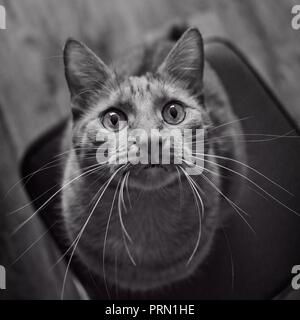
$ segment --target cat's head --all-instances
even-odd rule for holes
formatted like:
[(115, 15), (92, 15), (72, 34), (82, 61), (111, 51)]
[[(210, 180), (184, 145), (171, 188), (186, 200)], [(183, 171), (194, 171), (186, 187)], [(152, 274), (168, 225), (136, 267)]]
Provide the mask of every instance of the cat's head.
[[(74, 40), (68, 40), (65, 51), (66, 76), (71, 94), (75, 122), (73, 142), (83, 156), (87, 153), (87, 149), (79, 149), (83, 146), (97, 148), (97, 159), (100, 164), (105, 164), (110, 170), (110, 174), (117, 170), (121, 164), (129, 163), (127, 167), (131, 173), (130, 184), (140, 189), (156, 189), (174, 182), (177, 172), (172, 164), (177, 163), (183, 167), (192, 162), (188, 155), (192, 145), (192, 129), (200, 129), (205, 125), (204, 112), (202, 97), (203, 60), (203, 45), (200, 33), (195, 29), (190, 29), (183, 36), (161, 63), (154, 72), (149, 72), (141, 76), (130, 75), (121, 77), (107, 66), (89, 49), (84, 45)], [(197, 132), (200, 140), (201, 131)], [(181, 138), (185, 132), (185, 139)]]
[[(192, 161), (192, 147), (198, 140), (203, 139), (203, 130), (207, 122), (207, 116), (203, 102), (203, 74), (204, 62), (202, 37), (197, 29), (188, 29), (155, 69), (142, 75), (120, 75), (109, 67), (89, 49), (80, 42), (73, 40), (67, 42), (64, 53), (66, 77), (71, 94), (74, 118), (72, 145), (75, 152), (70, 156), (66, 171), (66, 180), (74, 180), (64, 193), (64, 202), (71, 235), (74, 239), (84, 225), (86, 230), (82, 234), (78, 249), (90, 266), (95, 264), (99, 269), (99, 248), (105, 251), (103, 255), (106, 265), (106, 277), (114, 282), (109, 265), (113, 269), (115, 254), (124, 272), (120, 271), (119, 280), (122, 286), (143, 289), (184, 277), (189, 259), (195, 254), (194, 250), (199, 234), (199, 223), (193, 202), (195, 193), (187, 175), (188, 169), (202, 170), (198, 162)], [(192, 189), (188, 192), (182, 191), (182, 179)], [(184, 211), (178, 200), (188, 203), (188, 210)], [(129, 270), (136, 263), (136, 269)], [(180, 198), (187, 193), (185, 200)], [(195, 128), (200, 130), (197, 134)]]

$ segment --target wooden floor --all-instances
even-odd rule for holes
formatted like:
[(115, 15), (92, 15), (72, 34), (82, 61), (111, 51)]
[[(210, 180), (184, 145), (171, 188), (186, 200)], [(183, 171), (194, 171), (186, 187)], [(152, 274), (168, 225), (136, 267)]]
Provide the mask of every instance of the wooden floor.
[[(154, 0), (60, 0), (1, 0), (7, 10), (7, 30), (0, 30), (0, 168), (1, 172), (0, 189), (0, 198), (2, 202), (7, 191), (18, 179), (18, 163), (29, 144), (44, 131), (69, 113), (69, 97), (65, 83), (62, 61), (62, 49), (65, 39), (71, 36), (83, 41), (99, 53), (104, 60), (110, 61), (131, 45), (144, 39), (145, 35), (177, 19), (189, 20), (191, 24), (198, 26), (204, 36), (224, 35), (243, 51), (264, 77), (287, 107), (292, 116), (300, 123), (300, 31), (294, 31), (291, 27), (291, 8), (295, 1), (290, 0), (279, 1), (271, 0)], [(26, 196), (20, 187), (11, 197), (5, 199), (5, 204), (1, 202), (0, 215), (0, 258), (12, 245), (9, 241), (6, 227), (11, 221), (6, 220), (6, 211), (13, 210), (26, 203)], [(26, 265), (32, 265), (32, 272), (40, 272), (41, 268), (35, 269), (35, 261), (46, 254), (40, 250), (38, 254), (29, 257)], [(33, 225), (32, 235), (28, 233), (29, 243), (35, 240), (34, 234), (43, 228), (37, 220)], [(28, 207), (22, 217), (30, 216), (30, 211)]]

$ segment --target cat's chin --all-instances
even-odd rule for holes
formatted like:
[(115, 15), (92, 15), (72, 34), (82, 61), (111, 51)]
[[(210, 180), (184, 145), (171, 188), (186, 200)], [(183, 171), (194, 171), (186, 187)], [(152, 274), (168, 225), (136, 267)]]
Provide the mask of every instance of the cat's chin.
[(129, 187), (132, 189), (136, 189), (148, 191), (151, 191), (170, 186), (176, 182), (179, 179), (178, 172), (173, 165), (145, 165), (143, 166), (133, 166), (130, 171), (129, 182)]

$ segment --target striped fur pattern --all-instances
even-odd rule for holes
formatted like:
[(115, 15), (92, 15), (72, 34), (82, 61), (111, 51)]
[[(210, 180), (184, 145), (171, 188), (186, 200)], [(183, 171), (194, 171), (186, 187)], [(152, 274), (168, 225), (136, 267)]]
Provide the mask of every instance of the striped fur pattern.
[[(64, 190), (62, 200), (65, 228), (76, 255), (87, 265), (91, 272), (101, 276), (105, 282), (129, 290), (148, 290), (165, 286), (186, 278), (194, 273), (205, 260), (213, 243), (214, 235), (223, 218), (219, 189), (229, 194), (232, 187), (236, 187), (234, 180), (228, 185), (222, 181), (220, 167), (210, 162), (205, 162), (205, 169), (201, 175), (192, 177), (186, 174), (187, 163), (152, 166), (133, 165), (129, 163), (121, 165), (97, 164), (96, 153), (100, 145), (96, 138), (98, 130), (109, 130), (103, 121), (110, 110), (119, 112), (125, 117), (129, 134), (140, 128), (148, 132), (154, 129), (165, 131), (175, 128), (180, 130), (202, 128), (205, 134), (204, 154), (195, 155), (206, 159), (205, 153), (239, 157), (243, 149), (233, 137), (223, 144), (217, 139), (218, 135), (234, 135), (239, 129), (239, 125), (219, 126), (235, 120), (226, 94), (217, 76), (205, 61), (201, 36), (198, 29), (187, 29), (176, 43), (164, 38), (140, 45), (109, 68), (93, 52), (80, 42), (69, 40), (66, 45), (64, 54), (67, 81), (70, 89), (73, 112), (73, 128), (69, 142), (71, 151), (66, 160), (63, 185), (69, 184)], [(170, 124), (163, 116), (165, 106), (171, 103), (179, 104), (185, 114), (182, 121)], [(159, 142), (165, 147), (165, 136)]]

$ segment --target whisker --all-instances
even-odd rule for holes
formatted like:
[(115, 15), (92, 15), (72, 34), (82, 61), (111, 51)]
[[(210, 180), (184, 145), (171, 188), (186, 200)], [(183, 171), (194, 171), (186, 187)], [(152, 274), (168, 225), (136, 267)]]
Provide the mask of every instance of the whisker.
[[(199, 246), (201, 238), (202, 228), (202, 224), (201, 215), (205, 214), (204, 213), (204, 205), (200, 195), (199, 194), (193, 183), (194, 182), (192, 178), (188, 176), (184, 169), (180, 166), (179, 167), (184, 174), (190, 186), (194, 196), (195, 202), (197, 206), (198, 211), (197, 209), (199, 220), (199, 230), (197, 239), (196, 244), (192, 253), (187, 262), (187, 265), (189, 265), (193, 258)], [(202, 211), (200, 214), (200, 210), (196, 195), (194, 194), (197, 194), (199, 200), (201, 205), (201, 209)]]
[(124, 187), (126, 180), (126, 174), (124, 178), (122, 181), (121, 185), (120, 196), (121, 202), (126, 213), (127, 210), (127, 207), (124, 200)]
[[(300, 216), (300, 214), (294, 210), (290, 208), (275, 197), (272, 195), (267, 191), (261, 187), (256, 183), (252, 180), (246, 176), (242, 174), (241, 173), (224, 166), (221, 165), (215, 162), (205, 159), (206, 162), (211, 163), (218, 166), (222, 168), (238, 175), (248, 181), (260, 190), (267, 195), (277, 203), (285, 208), (291, 212), (298, 216)], [(199, 159), (204, 160), (204, 159), (199, 158)]]
[(246, 117), (245, 117), (237, 119), (234, 120), (226, 123), (222, 123), (222, 124), (211, 128), (210, 131), (213, 131), (222, 127), (232, 124), (246, 120), (253, 118), (253, 116), (248, 116)]
[(121, 206), (121, 202), (120, 193), (119, 195), (118, 206), (119, 218), (122, 229), (129, 241), (132, 243), (132, 240), (125, 227), (122, 216)]
[(69, 247), (74, 246), (68, 262), (64, 278), (63, 283), (61, 295), (61, 300), (63, 300), (64, 293), (67, 276), (68, 271), (74, 254), (78, 244), (84, 231), (85, 231), (86, 227), (88, 224), (92, 216), (102, 197), (111, 181), (113, 180), (116, 175), (116, 174), (125, 166), (121, 167), (116, 171), (115, 172), (105, 184), (100, 188), (98, 192), (103, 188), (103, 190), (94, 206), (91, 211), (82, 228), (78, 235), (75, 239), (75, 243)]
[(210, 180), (207, 176), (203, 175), (201, 175), (202, 178), (213, 187), (216, 191), (220, 193), (220, 194), (230, 205), (238, 214), (247, 225), (254, 234), (256, 235), (256, 233), (255, 231), (249, 223), (244, 217), (244, 216), (240, 213), (244, 211), (243, 210), (231, 200)]
[(29, 246), (14, 260), (10, 266), (12, 266), (14, 265), (27, 253), (44, 237), (46, 236), (57, 223), (57, 221), (56, 221), (43, 233)]
[[(73, 241), (69, 247), (70, 248), (66, 250), (64, 254), (60, 257), (52, 267), (53, 268), (64, 259), (64, 258), (68, 253), (76, 241), (76, 240), (78, 236), (73, 240)], [(110, 178), (111, 179), (110, 177), (100, 188), (97, 193), (98, 195), (99, 193), (108, 182), (110, 182)]]
[(177, 171), (177, 178), (179, 183), (179, 187), (180, 201), (180, 208), (182, 208), (183, 202), (183, 188), (182, 184), (181, 175), (177, 166), (175, 167)]
[[(120, 198), (121, 191), (122, 190), (120, 190), (118, 198), (118, 209), (120, 224), (121, 224), (122, 234), (124, 245), (128, 255), (133, 265), (136, 266), (135, 260), (134, 259), (131, 254), (127, 243), (126, 238), (126, 236), (131, 243), (132, 243), (132, 240), (127, 231), (124, 225), (122, 217), (121, 196)], [(124, 178), (122, 182), (121, 187), (122, 189), (122, 185), (125, 178)]]
[[(72, 183), (85, 175), (90, 172), (96, 171), (100, 168), (95, 168), (91, 169), (81, 174), (75, 178), (68, 182), (57, 191), (41, 206), (31, 215), (14, 230), (12, 234), (14, 235), (15, 234), (21, 229), (37, 214), (60, 192), (66, 187), (70, 185)], [(98, 163), (96, 166), (99, 166)], [(94, 168), (95, 165), (93, 165)]]
[(59, 166), (60, 164), (55, 165), (48, 167), (46, 167), (46, 166), (55, 162), (60, 161), (60, 159), (56, 160), (54, 160), (42, 166), (42, 167), (35, 171), (27, 175), (19, 180), (10, 187), (6, 193), (4, 197), (4, 199), (6, 199), (8, 195), (14, 188), (25, 180), (24, 186), (26, 185), (35, 174), (39, 173), (52, 168)]
[(231, 264), (231, 280), (232, 278), (231, 284), (231, 288), (232, 292), (234, 291), (234, 287), (235, 271), (233, 259), (233, 255), (231, 245), (227, 234), (223, 225), (222, 224), (222, 229), (224, 236), (229, 252)]
[(212, 142), (217, 141), (221, 139), (237, 137), (253, 137), (251, 136), (256, 137), (254, 136), (261, 137), (266, 137), (265, 139), (241, 140), (236, 140), (239, 142), (251, 143), (254, 142), (268, 142), (278, 140), (284, 138), (300, 138), (300, 136), (294, 135), (296, 136), (292, 136), (288, 135), (290, 134), (295, 130), (292, 130), (282, 135), (268, 134), (260, 134), (262, 133), (254, 134), (242, 134), (244, 133), (238, 134), (227, 135), (212, 137), (214, 138), (210, 138), (204, 143), (207, 144), (208, 144)]
[[(22, 210), (34, 204), (34, 202), (35, 202), (41, 198), (49, 192), (55, 188), (59, 186), (59, 184), (55, 184), (55, 185), (48, 189), (37, 197), (31, 201), (20, 207), (19, 208), (12, 211), (6, 214), (9, 215), (7, 216), (17, 213)], [(75, 173), (80, 172), (83, 170), (85, 170), (91, 167), (92, 166), (89, 166), (82, 169), (76, 170)], [(90, 173), (86, 175), (90, 175)], [(101, 169), (103, 168), (98, 168)]]
[(194, 153), (201, 156), (206, 156), (220, 159), (224, 160), (228, 160), (241, 165), (245, 167), (254, 172), (260, 176), (264, 178), (270, 182), (274, 185), (286, 192), (292, 196), (294, 196), (294, 194), (271, 179), (259, 171), (249, 165), (246, 164), (233, 158), (232, 158), (221, 156), (205, 153), (206, 154), (200, 153)]
[(109, 227), (109, 226), (111, 219), (114, 205), (118, 190), (121, 180), (121, 178), (118, 183), (115, 191), (114, 194), (111, 207), (108, 218), (105, 231), (103, 248), (102, 257), (102, 261), (103, 277), (106, 291), (109, 299), (111, 299), (106, 279), (105, 262), (106, 245)]
[(125, 181), (125, 186), (127, 197), (127, 199), (129, 203), (130, 208), (132, 208), (132, 205), (130, 196), (128, 183), (130, 172), (129, 170), (126, 174), (125, 178), (126, 182)]

